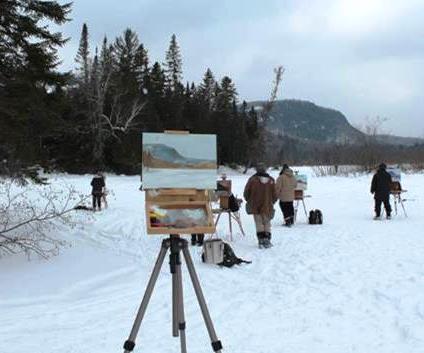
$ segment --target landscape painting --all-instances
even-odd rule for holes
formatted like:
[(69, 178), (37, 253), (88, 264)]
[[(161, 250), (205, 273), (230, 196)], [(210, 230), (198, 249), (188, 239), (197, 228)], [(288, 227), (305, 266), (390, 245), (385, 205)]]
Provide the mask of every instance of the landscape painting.
[(217, 168), (216, 135), (184, 134), (162, 133), (143, 133), (142, 138), (142, 171), (143, 189), (178, 188), (213, 189), (216, 187)]
[(393, 166), (388, 166), (387, 168), (387, 172), (391, 175), (392, 178), (392, 182), (401, 182), (401, 169), (397, 167)]
[(296, 190), (306, 190), (307, 188), (307, 175), (301, 174), (295, 174), (295, 179), (296, 177), (297, 183)]

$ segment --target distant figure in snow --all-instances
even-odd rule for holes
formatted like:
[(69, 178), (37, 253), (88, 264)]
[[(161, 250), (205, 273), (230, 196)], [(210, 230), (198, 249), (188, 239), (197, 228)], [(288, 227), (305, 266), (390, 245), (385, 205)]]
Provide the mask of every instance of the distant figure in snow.
[(381, 204), (383, 203), (386, 211), (386, 215), (387, 219), (391, 218), (390, 192), (391, 191), (392, 179), (390, 174), (386, 170), (386, 166), (383, 162), (379, 166), (377, 171), (373, 177), (371, 185), (371, 193), (374, 194), (375, 204), (375, 215), (374, 219), (380, 219), (381, 209)]
[(297, 181), (294, 175), (293, 170), (289, 168), (288, 164), (284, 164), (279, 176), (276, 181), (276, 192), (279, 199), (279, 204), (284, 217), (285, 225), (289, 227), (294, 224), (294, 208), (293, 204), (295, 195), (295, 189), (297, 185)]
[(98, 171), (91, 181), (92, 191), (92, 198), (93, 210), (96, 211), (96, 208), (101, 211), (101, 199), (104, 192), (105, 184), (104, 178), (100, 172), (101, 171)]
[(271, 239), (271, 220), (274, 215), (274, 204), (277, 200), (274, 180), (266, 171), (264, 164), (258, 164), (256, 168), (257, 173), (250, 177), (244, 189), (244, 197), (247, 203), (246, 208), (247, 213), (253, 215), (255, 223), (258, 241), (260, 248), (268, 248), (272, 246)]

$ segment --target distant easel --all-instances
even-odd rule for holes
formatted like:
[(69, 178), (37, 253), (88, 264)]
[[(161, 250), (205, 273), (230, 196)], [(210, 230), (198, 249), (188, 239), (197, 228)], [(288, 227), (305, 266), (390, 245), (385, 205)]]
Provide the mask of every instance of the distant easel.
[(294, 201), (295, 201), (294, 208), (294, 223), (295, 221), (296, 223), (298, 210), (300, 206), (300, 204), (302, 204), (304, 212), (306, 219), (308, 219), (308, 216), (306, 207), (304, 199), (307, 198), (311, 197), (310, 195), (306, 195), (304, 194), (304, 190), (302, 190), (298, 189), (300, 190), (295, 190), (295, 194)]
[[(242, 225), (239, 211), (232, 211), (229, 203), (230, 195), (232, 195), (231, 189), (232, 187), (231, 180), (227, 180), (226, 175), (222, 175), (222, 179), (217, 181), (218, 190), (217, 195), (219, 199), (219, 208), (211, 210), (213, 213), (218, 215), (215, 221), (215, 227), (216, 227), (223, 213), (227, 213), (228, 217), (230, 236), (230, 241), (234, 240), (233, 239), (233, 231), (232, 220), (236, 221), (239, 227), (241, 234), (245, 237), (245, 233)], [(239, 205), (241, 204), (242, 200), (236, 199)]]
[(403, 190), (401, 186), (400, 182), (392, 182), (390, 194), (393, 196), (394, 200), (394, 206), (396, 216), (398, 213), (398, 205), (400, 204), (403, 210), (405, 217), (408, 217), (407, 214), (404, 204), (402, 196), (403, 193), (407, 192), (407, 190)]

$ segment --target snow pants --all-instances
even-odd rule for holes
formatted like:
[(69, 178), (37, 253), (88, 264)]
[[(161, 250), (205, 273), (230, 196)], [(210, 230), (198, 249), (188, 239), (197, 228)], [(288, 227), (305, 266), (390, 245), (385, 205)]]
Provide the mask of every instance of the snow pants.
[(286, 224), (293, 224), (294, 222), (294, 210), (293, 201), (289, 202), (285, 202), (281, 201), (279, 203), (281, 210), (283, 214), (284, 220)]
[(97, 207), (100, 211), (101, 209), (101, 200), (102, 194), (100, 193), (93, 193), (92, 196), (92, 200), (93, 210), (97, 209), (95, 208)]
[(375, 213), (377, 217), (380, 217), (381, 211), (381, 206), (383, 202), (386, 211), (386, 215), (389, 216), (391, 215), (391, 208), (390, 201), (390, 197), (389, 195), (386, 197), (376, 197), (375, 200)]
[(271, 233), (271, 219), (265, 215), (255, 215), (257, 214), (253, 215), (255, 223), (257, 233), (264, 232)]

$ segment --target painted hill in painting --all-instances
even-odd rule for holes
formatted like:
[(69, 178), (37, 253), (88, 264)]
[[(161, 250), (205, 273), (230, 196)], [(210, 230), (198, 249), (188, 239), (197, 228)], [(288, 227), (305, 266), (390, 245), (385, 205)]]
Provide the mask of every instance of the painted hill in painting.
[(216, 169), (216, 161), (203, 159), (189, 158), (181, 155), (175, 148), (162, 144), (145, 144), (143, 147), (143, 163), (144, 167), (151, 168), (180, 169)]

